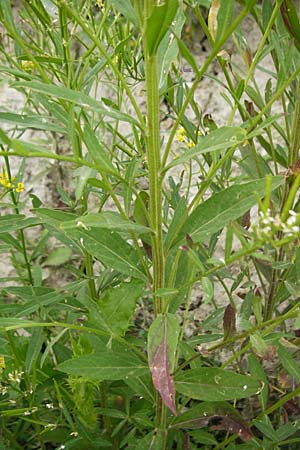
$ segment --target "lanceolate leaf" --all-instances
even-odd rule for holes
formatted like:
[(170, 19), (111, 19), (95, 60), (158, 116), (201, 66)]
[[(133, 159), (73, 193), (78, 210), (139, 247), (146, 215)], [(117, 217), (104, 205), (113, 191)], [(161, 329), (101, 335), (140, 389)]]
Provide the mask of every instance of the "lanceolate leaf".
[[(192, 238), (194, 242), (202, 242), (214, 233), (221, 229), (232, 220), (236, 220), (251, 208), (256, 202), (256, 195), (260, 197), (264, 196), (266, 183), (264, 178), (252, 181), (234, 185), (215, 194), (198, 206), (187, 219), (178, 235), (176, 243), (183, 242), (187, 234)], [(273, 190), (283, 183), (283, 178), (278, 176), (272, 178), (272, 182), (271, 189)]]
[(133, 231), (139, 233), (147, 233), (151, 232), (150, 228), (138, 224), (132, 221), (124, 219), (118, 213), (110, 211), (105, 211), (100, 213), (93, 213), (78, 217), (75, 221), (70, 221), (64, 222), (60, 225), (63, 229), (78, 228), (78, 226), (86, 227), (103, 228), (116, 231)]
[(95, 163), (99, 166), (100, 170), (107, 172), (112, 173), (116, 172), (115, 168), (105, 152), (94, 132), (90, 125), (87, 123), (84, 128), (84, 138), (88, 151)]
[(240, 127), (230, 127), (224, 126), (212, 131), (206, 136), (199, 137), (199, 140), (196, 146), (184, 152), (185, 153), (181, 156), (172, 160), (165, 169), (166, 171), (170, 168), (177, 165), (182, 164), (192, 159), (198, 155), (211, 152), (223, 150), (236, 145), (240, 144), (244, 142), (247, 134), (245, 129)]
[(163, 38), (172, 22), (177, 12), (178, 8), (178, 0), (166, 0), (159, 4), (155, 4), (151, 12), (151, 14), (146, 23), (145, 35), (146, 39), (147, 49), (150, 55), (153, 55), (157, 50), (159, 44)]
[(148, 372), (148, 367), (131, 352), (121, 353), (123, 354), (107, 351), (105, 352), (100, 352), (94, 355), (85, 355), (80, 357), (65, 361), (58, 366), (58, 369), (69, 374), (80, 376), (90, 379), (101, 380), (121, 380), (127, 377), (141, 376)]
[(175, 383), (177, 391), (191, 398), (206, 401), (217, 401), (230, 400), (249, 397), (259, 393), (262, 387), (253, 377), (243, 375), (217, 368), (206, 368), (203, 367), (180, 372), (175, 378)]
[(97, 100), (81, 92), (77, 91), (61, 86), (57, 86), (49, 84), (32, 81), (28, 82), (23, 81), (19, 82), (16, 82), (12, 84), (13, 87), (17, 87), (30, 89), (33, 91), (41, 93), (51, 97), (68, 101), (81, 107), (85, 109), (90, 109), (108, 117), (116, 118), (115, 119), (135, 124), (135, 125), (139, 126), (138, 122), (131, 116), (127, 114), (106, 106), (101, 100)]
[(5, 215), (1, 217), (0, 218), (0, 233), (5, 233), (14, 231), (38, 225), (42, 222), (41, 221), (34, 217), (30, 217), (26, 218), (26, 216), (22, 215), (13, 214), (11, 215)]
[(252, 439), (252, 434), (249, 426), (234, 407), (224, 402), (202, 402), (202, 403), (175, 418), (175, 419), (172, 423), (171, 428), (195, 429), (206, 427), (211, 419), (220, 419), (220, 422), (216, 425), (211, 426), (211, 430), (216, 429), (229, 431), (233, 433), (237, 433), (242, 439), (247, 440)]
[(54, 123), (52, 118), (48, 117), (41, 117), (37, 115), (31, 115), (19, 114), (7, 112), (0, 112), (0, 122), (6, 122), (11, 123), (21, 128), (29, 128), (56, 132), (61, 133), (65, 133), (66, 129), (55, 123)]
[(120, 235), (114, 232), (103, 229), (92, 228), (88, 230), (80, 228), (76, 230), (74, 229), (68, 230), (68, 236), (77, 240), (90, 254), (98, 259), (105, 265), (122, 273), (138, 279), (146, 280), (146, 276), (140, 266), (139, 258), (134, 248), (122, 239)]
[(217, 22), (216, 39), (215, 37), (216, 43), (217, 43), (222, 40), (233, 20), (234, 10), (234, 0), (219, 0), (220, 6), (217, 16)]
[(133, 280), (128, 283), (123, 283), (116, 287), (109, 289), (98, 303), (100, 311), (108, 329), (115, 334), (122, 335), (127, 331), (128, 327), (136, 306), (136, 302), (140, 297), (142, 295), (144, 282)]
[(148, 338), (148, 354), (149, 364), (152, 376), (153, 383), (156, 389), (160, 394), (165, 405), (176, 415), (175, 396), (175, 388), (172, 373), (174, 369), (175, 361), (175, 357), (180, 329), (178, 321), (175, 315), (169, 314), (159, 315), (154, 321), (149, 329)]
[(295, 361), (295, 359), (283, 345), (279, 344), (278, 347), (278, 355), (281, 363), (284, 368), (291, 377), (295, 378), (295, 380), (299, 382), (300, 380), (300, 370), (299, 366)]
[(113, 5), (120, 13), (124, 15), (124, 17), (135, 25), (136, 28), (138, 28), (139, 22), (138, 24), (138, 19), (137, 14), (130, 0), (111, 0)]

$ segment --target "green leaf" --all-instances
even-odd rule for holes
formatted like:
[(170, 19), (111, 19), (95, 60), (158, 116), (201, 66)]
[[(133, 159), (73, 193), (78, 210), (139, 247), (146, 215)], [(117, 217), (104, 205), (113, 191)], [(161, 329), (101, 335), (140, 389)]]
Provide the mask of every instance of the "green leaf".
[(115, 212), (109, 211), (104, 211), (104, 212), (92, 214), (93, 213), (82, 216), (80, 216), (74, 221), (69, 221), (61, 223), (61, 228), (64, 229), (79, 228), (77, 227), (87, 228), (91, 227), (96, 228), (102, 228), (121, 232), (128, 231), (132, 231), (140, 234), (143, 233), (150, 233), (151, 229), (147, 227), (138, 224), (129, 220), (125, 219)]
[(196, 429), (206, 427), (209, 420), (213, 419), (217, 419), (220, 421), (217, 429), (221, 429), (230, 430), (231, 432), (239, 434), (239, 436), (245, 440), (252, 439), (252, 434), (249, 426), (247, 423), (233, 406), (224, 402), (202, 402), (202, 403), (177, 416), (172, 423), (171, 428)]
[(167, 407), (176, 415), (175, 396), (175, 388), (172, 374), (175, 366), (175, 360), (180, 329), (179, 323), (177, 317), (171, 314), (160, 314), (155, 319), (151, 325), (148, 334), (148, 354), (149, 364), (152, 375), (152, 380), (155, 387)]
[(161, 41), (165, 35), (175, 16), (177, 12), (178, 8), (178, 0), (165, 0), (165, 2), (160, 4), (154, 4), (151, 12), (150, 17), (147, 18), (146, 23), (145, 36), (147, 45), (147, 49), (150, 56), (156, 53), (158, 47)]
[(172, 167), (183, 164), (197, 156), (205, 153), (223, 150), (228, 148), (242, 143), (245, 141), (247, 134), (245, 129), (240, 127), (231, 127), (223, 126), (225, 127), (218, 128), (210, 132), (208, 135), (199, 137), (198, 142), (195, 147), (185, 151), (183, 155), (179, 157), (172, 160), (165, 169), (165, 171), (169, 170)]
[(66, 133), (66, 129), (54, 123), (52, 118), (43, 116), (31, 115), (19, 114), (7, 112), (0, 112), (0, 121), (10, 123), (16, 125), (20, 128), (30, 129), (35, 129), (47, 131), (51, 131), (61, 133)]
[(217, 368), (207, 368), (201, 367), (201, 368), (184, 371), (175, 376), (175, 385), (178, 392), (194, 399), (206, 401), (217, 401), (230, 400), (249, 397), (259, 393), (261, 387), (257, 380), (252, 377), (238, 374), (233, 372), (227, 371)]
[(34, 327), (39, 325), (39, 323), (24, 319), (18, 318), (7, 318), (1, 317), (0, 320), (0, 330), (1, 332), (6, 331), (13, 330), (21, 328)]
[(213, 300), (214, 296), (214, 286), (210, 278), (208, 277), (202, 277), (201, 282), (202, 287), (204, 295), (203, 300), (204, 304), (208, 304), (209, 303)]
[(278, 347), (278, 356), (282, 365), (291, 377), (295, 378), (295, 380), (299, 382), (300, 380), (300, 370), (299, 365), (295, 360), (291, 354), (282, 346), (284, 345), (279, 344)]
[(137, 14), (130, 0), (111, 0), (112, 5), (116, 8), (116, 10), (120, 12), (127, 20), (134, 24), (137, 29), (139, 25)]
[(128, 283), (123, 283), (116, 287), (110, 289), (105, 292), (104, 296), (98, 303), (100, 311), (107, 327), (112, 333), (119, 335), (123, 335), (128, 329), (130, 322), (135, 310), (137, 300), (140, 298), (143, 292), (143, 287), (144, 285), (141, 281), (133, 280)]
[(215, 41), (216, 45), (223, 39), (233, 21), (234, 13), (234, 0), (219, 0), (220, 6), (217, 17), (217, 29)]
[(57, 210), (44, 208), (37, 208), (39, 209), (34, 209), (35, 214), (41, 219), (42, 223), (45, 223), (59, 228), (61, 223), (64, 222), (75, 220), (76, 216), (76, 214), (64, 212), (64, 211)]
[(137, 442), (135, 448), (134, 446), (134, 450), (161, 450), (163, 447), (163, 442), (162, 433), (158, 431), (153, 431), (149, 433), (145, 436), (145, 437)]
[(272, 442), (278, 442), (278, 437), (268, 416), (264, 415), (261, 419), (256, 419), (254, 420), (254, 424), (263, 434), (265, 436), (270, 439), (271, 439)]
[(43, 263), (43, 266), (58, 266), (63, 264), (68, 261), (72, 253), (72, 250), (68, 247), (60, 247), (55, 249), (49, 254), (49, 255)]
[(267, 408), (268, 396), (269, 391), (268, 386), (268, 380), (264, 370), (261, 364), (256, 356), (252, 353), (251, 352), (248, 356), (248, 365), (250, 373), (252, 376), (264, 384), (263, 388), (258, 396), (261, 407), (263, 411)]
[(198, 74), (199, 72), (198, 65), (196, 61), (196, 60), (192, 54), (188, 49), (180, 37), (176, 36), (174, 37), (176, 37), (179, 49), (182, 56), (188, 63), (192, 68), (193, 69), (195, 74)]
[(42, 222), (41, 221), (34, 217), (25, 218), (27, 217), (23, 215), (14, 214), (10, 214), (12, 215), (5, 215), (0, 217), (0, 233), (5, 233), (22, 229), (38, 225)]
[(44, 339), (43, 329), (42, 328), (38, 328), (38, 329), (33, 330), (29, 345), (27, 351), (26, 355), (25, 366), (27, 371), (30, 372), (38, 357), (39, 357)]
[(140, 360), (131, 352), (118, 353), (106, 351), (108, 352), (100, 352), (94, 355), (85, 355), (80, 357), (65, 361), (58, 366), (58, 369), (71, 375), (81, 376), (88, 379), (101, 380), (121, 380), (127, 377), (132, 377), (141, 376), (148, 373), (149, 369), (145, 363)]
[(147, 278), (140, 265), (138, 255), (134, 248), (121, 238), (121, 236), (115, 232), (104, 229), (91, 228), (90, 230), (78, 229), (74, 229), (68, 230), (68, 236), (77, 240), (85, 250), (93, 256), (100, 260), (103, 264), (124, 274), (136, 278), (141, 279), (145, 281)]
[(197, 430), (189, 432), (189, 434), (193, 439), (196, 443), (210, 445), (217, 445), (217, 441), (213, 435), (203, 430)]
[(148, 401), (153, 404), (155, 403), (155, 391), (151, 380), (151, 376), (148, 374), (143, 376), (125, 379), (124, 382), (134, 391), (135, 395), (137, 395), (141, 396)]
[[(176, 59), (178, 54), (178, 45), (176, 39), (173, 38), (171, 30), (169, 30), (161, 41), (159, 45), (157, 50), (159, 90), (161, 95), (165, 91), (167, 83), (167, 79), (171, 65)], [(184, 24), (186, 19), (182, 9), (179, 9), (174, 19), (174, 24), (172, 28), (177, 36), (181, 35), (182, 28)]]
[[(264, 179), (260, 179), (240, 184), (236, 184), (213, 195), (196, 208), (187, 219), (177, 237), (176, 243), (184, 241), (186, 234), (190, 235), (194, 242), (201, 242), (207, 239), (213, 234), (221, 229), (232, 220), (236, 220), (249, 210), (256, 202), (256, 194), (260, 197), (264, 196), (266, 183)], [(273, 190), (280, 186), (283, 182), (283, 177), (272, 177), (272, 182), (271, 189)]]
[(33, 91), (38, 92), (51, 97), (68, 101), (79, 106), (85, 110), (90, 109), (99, 113), (107, 117), (109, 117), (139, 126), (139, 123), (131, 116), (114, 109), (107, 106), (100, 100), (96, 100), (82, 92), (73, 90), (62, 86), (57, 86), (49, 84), (32, 81), (29, 82), (23, 81), (12, 83), (12, 87), (29, 89)]
[(116, 173), (116, 170), (113, 165), (111, 161), (105, 152), (99, 140), (96, 136), (95, 133), (89, 124), (87, 123), (84, 128), (84, 140), (88, 151), (92, 158), (99, 168), (99, 169), (112, 174)]

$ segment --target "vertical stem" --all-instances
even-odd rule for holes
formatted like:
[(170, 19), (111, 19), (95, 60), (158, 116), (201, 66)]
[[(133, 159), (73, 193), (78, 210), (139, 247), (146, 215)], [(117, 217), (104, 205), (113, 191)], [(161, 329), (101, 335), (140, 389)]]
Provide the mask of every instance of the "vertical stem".
[(300, 124), (300, 82), (299, 77), (296, 80), (297, 84), (297, 88), (295, 102), (295, 109), (293, 115), (292, 127), (291, 136), (291, 145), (290, 145), (288, 161), (290, 166), (294, 165), (299, 158), (300, 140), (300, 134), (299, 130)]
[[(154, 310), (155, 316), (166, 311), (166, 305), (162, 298), (156, 295), (157, 289), (164, 287), (165, 277), (165, 267), (163, 241), (162, 202), (162, 182), (161, 165), (160, 142), (160, 118), (157, 56), (155, 52), (149, 54), (147, 42), (144, 35), (143, 45), (145, 65), (147, 111), (146, 146), (146, 154), (148, 166), (149, 194), (149, 219), (150, 225), (153, 231), (152, 242), (153, 274), (153, 292)], [(166, 418), (166, 409), (160, 396), (157, 394), (156, 409), (156, 416), (157, 426), (160, 430), (163, 439), (162, 446), (162, 450), (166, 448), (167, 439)], [(150, 14), (154, 4), (153, 0), (145, 0), (144, 5), (144, 25)]]
[[(18, 232), (21, 243), (23, 257), (27, 272), (28, 276), (28, 280), (30, 285), (34, 285), (34, 282), (31, 270), (31, 268), (27, 253), (27, 249), (26, 245), (25, 236), (23, 229), (20, 229)], [(19, 216), (20, 212), (17, 200), (15, 195), (13, 191), (11, 189), (10, 193), (11, 199), (13, 203), (15, 212), (16, 212)], [(5, 161), (5, 165), (9, 180), (10, 178), (11, 180), (11, 173), (9, 161), (8, 156), (4, 156)]]
[[(300, 142), (300, 135), (299, 131), (300, 123), (300, 82), (299, 77), (296, 78), (297, 88), (295, 99), (295, 107), (292, 119), (291, 140), (288, 157), (288, 163), (290, 167), (294, 166), (297, 162), (299, 158)], [(293, 205), (295, 196), (298, 189), (297, 177), (292, 185), (290, 180), (286, 178), (282, 202), (281, 213), (284, 221), (285, 221), (289, 210)], [(278, 270), (273, 269), (272, 278), (266, 303), (264, 315), (264, 320), (268, 320), (271, 319), (276, 305), (276, 296), (278, 288), (278, 279), (279, 277)], [(285, 256), (285, 248), (282, 246), (280, 250), (276, 250), (275, 261), (278, 262), (283, 261)]]
[(157, 57), (155, 54), (150, 56), (145, 50), (145, 64), (146, 82), (147, 104), (147, 156), (150, 198), (149, 203), (149, 213), (150, 225), (154, 233), (152, 239), (153, 267), (153, 283), (154, 305), (155, 315), (165, 312), (165, 306), (162, 299), (155, 294), (158, 288), (164, 287), (165, 269), (163, 244), (162, 223), (162, 187), (161, 166), (160, 143), (160, 114), (159, 105), (158, 72)]

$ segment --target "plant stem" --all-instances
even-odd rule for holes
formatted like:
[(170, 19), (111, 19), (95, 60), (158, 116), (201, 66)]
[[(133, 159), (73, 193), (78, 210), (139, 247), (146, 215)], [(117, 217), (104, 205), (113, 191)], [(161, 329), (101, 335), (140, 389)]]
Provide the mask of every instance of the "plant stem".
[[(24, 232), (21, 228), (18, 232), (21, 243), (22, 251), (23, 256), (28, 276), (28, 280), (31, 285), (34, 285), (34, 283), (32, 275), (30, 263), (28, 257)], [(20, 213), (18, 202), (15, 195), (13, 191), (11, 189), (10, 194), (13, 203), (15, 212), (19, 215)], [(5, 161), (6, 170), (8, 175), (9, 180), (10, 179), (12, 178), (11, 173), (9, 161), (7, 154), (7, 152), (3, 152), (6, 153), (4, 157)]]
[(150, 225), (154, 233), (152, 239), (153, 267), (153, 283), (154, 305), (155, 315), (164, 312), (165, 307), (161, 298), (156, 296), (157, 289), (164, 286), (164, 276), (165, 267), (163, 246), (162, 223), (162, 189), (161, 170), (160, 147), (160, 121), (158, 81), (158, 68), (156, 55), (148, 55), (145, 51), (145, 66), (146, 80), (147, 102), (147, 156), (150, 198), (149, 205), (149, 215)]
[[(156, 295), (157, 290), (163, 287), (165, 282), (165, 261), (163, 243), (162, 191), (161, 157), (160, 152), (160, 117), (159, 98), (158, 75), (158, 64), (156, 52), (150, 54), (146, 37), (143, 35), (143, 45), (145, 65), (146, 92), (147, 106), (146, 148), (146, 153), (148, 168), (149, 192), (149, 218), (150, 226), (153, 231), (153, 236), (151, 237), (153, 269), (153, 281), (152, 285), (155, 316), (166, 311), (166, 303), (163, 298)], [(157, 395), (156, 408), (156, 416), (157, 426), (161, 431), (163, 441), (162, 444), (162, 450), (166, 448), (167, 439), (166, 416), (166, 409), (160, 395)], [(145, 0), (144, 7), (144, 25), (154, 5), (153, 0)]]
[(290, 166), (294, 165), (299, 158), (300, 140), (299, 128), (300, 124), (300, 81), (297, 77), (297, 88), (295, 102), (295, 109), (293, 113), (292, 129), (291, 136), (291, 143), (289, 151), (288, 162)]

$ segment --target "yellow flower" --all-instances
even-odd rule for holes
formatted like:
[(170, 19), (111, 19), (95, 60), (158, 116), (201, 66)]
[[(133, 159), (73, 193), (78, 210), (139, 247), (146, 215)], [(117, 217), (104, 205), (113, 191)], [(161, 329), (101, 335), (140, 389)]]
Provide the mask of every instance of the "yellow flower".
[(12, 183), (11, 180), (9, 180), (8, 176), (4, 169), (2, 169), (2, 172), (0, 176), (0, 184), (5, 188), (10, 188), (12, 187)]
[(21, 66), (26, 72), (30, 72), (34, 69), (35, 65), (32, 61), (30, 61), (22, 60), (21, 62)]
[(178, 142), (184, 142), (185, 140), (185, 129), (182, 127), (181, 127), (177, 130), (176, 137)]
[(188, 148), (192, 148), (195, 147), (195, 143), (193, 141), (189, 141), (187, 145), (188, 145)]
[(16, 189), (14, 190), (18, 193), (19, 193), (23, 191), (24, 191), (24, 184), (22, 182), (18, 182), (17, 185)]

